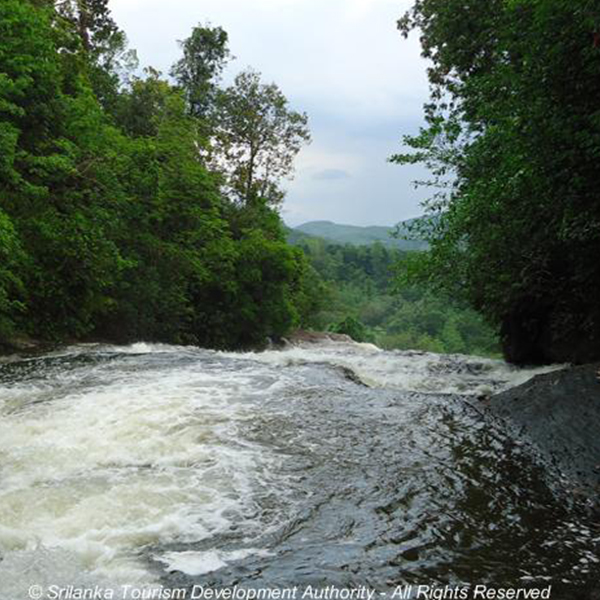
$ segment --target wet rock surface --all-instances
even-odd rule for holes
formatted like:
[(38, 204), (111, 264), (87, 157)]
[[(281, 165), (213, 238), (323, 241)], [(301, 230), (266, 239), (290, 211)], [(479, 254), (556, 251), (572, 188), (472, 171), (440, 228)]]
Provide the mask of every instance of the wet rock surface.
[(573, 481), (573, 492), (583, 494), (596, 504), (600, 504), (600, 362), (566, 369), (536, 376), (528, 382), (492, 397), (489, 404), (492, 411), (508, 420), (509, 425), (517, 429), (516, 434), (537, 446), (559, 470)]

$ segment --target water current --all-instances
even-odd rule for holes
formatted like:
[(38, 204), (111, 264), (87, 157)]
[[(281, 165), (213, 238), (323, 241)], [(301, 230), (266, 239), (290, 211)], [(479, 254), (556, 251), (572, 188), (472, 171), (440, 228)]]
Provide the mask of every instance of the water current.
[(0, 358), (0, 600), (26, 600), (35, 584), (42, 592), (37, 598), (77, 598), (78, 590), (95, 587), (126, 598), (124, 585), (168, 599), (167, 591), (202, 586), (213, 589), (243, 588), (335, 587), (389, 594), (403, 585), (408, 597), (416, 597), (419, 584), (447, 590), (479, 584), (531, 589), (552, 586), (554, 599), (592, 598), (600, 576), (600, 527), (586, 507), (569, 493), (561, 477), (528, 446), (509, 434), (506, 425), (486, 412), (482, 397), (526, 381), (539, 371), (517, 370), (500, 361), (414, 352), (385, 352), (367, 344), (329, 343), (247, 355), (142, 343), (129, 346), (79, 345), (31, 358)]

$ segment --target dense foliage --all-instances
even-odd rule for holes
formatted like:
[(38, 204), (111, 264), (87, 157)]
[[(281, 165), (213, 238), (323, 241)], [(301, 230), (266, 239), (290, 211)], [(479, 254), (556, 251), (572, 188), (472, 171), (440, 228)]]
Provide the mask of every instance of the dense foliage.
[(442, 293), (433, 294), (425, 286), (414, 285), (396, 286), (393, 275), (412, 255), (377, 244), (369, 246), (335, 245), (323, 240), (305, 237), (296, 242), (303, 249), (322, 282), (320, 296), (325, 300), (319, 305), (313, 306), (313, 315), (307, 323), (315, 328), (346, 334), (360, 342), (372, 342), (385, 349), (422, 350), (445, 353), (458, 353), (493, 356), (499, 353), (496, 334), (474, 311), (452, 301)]
[[(255, 91), (263, 89), (256, 73), (251, 74), (252, 91), (236, 80), (234, 89), (219, 90), (218, 77), (228, 56), (226, 33), (219, 28), (196, 28), (190, 39), (182, 43), (184, 57), (173, 66), (174, 86), (150, 68), (142, 79), (127, 71), (136, 57), (127, 49), (125, 37), (112, 20), (106, 1), (3, 0), (0, 4), (0, 342), (22, 334), (50, 340), (105, 338), (122, 341), (140, 339), (195, 343), (217, 347), (237, 347), (263, 342), (267, 336), (279, 336), (303, 320), (315, 301), (309, 284), (310, 270), (302, 252), (287, 245), (280, 220), (271, 203), (282, 196), (276, 176), (264, 182), (253, 171), (260, 160), (286, 158), (279, 175), (287, 175), (300, 143), (308, 139), (305, 116), (291, 110), (276, 85), (266, 86), (271, 94), (259, 108), (264, 114), (251, 113)], [(241, 134), (254, 129), (269, 140), (285, 131), (286, 137), (256, 152), (251, 144), (249, 162), (235, 150), (248, 142)], [(231, 181), (231, 172), (243, 179), (244, 199)]]
[(432, 251), (408, 270), (408, 280), (432, 283), (465, 300), (500, 329), (506, 357), (516, 362), (584, 361), (600, 358), (600, 306), (597, 301), (600, 284), (600, 207), (597, 177), (600, 155), (600, 112), (597, 100), (600, 90), (600, 7), (594, 0), (491, 0), (487, 2), (467, 2), (463, 0), (418, 0), (398, 25), (406, 35), (413, 28), (420, 29), (424, 56), (430, 59), (431, 102), (426, 107), (427, 128), (405, 141), (415, 151), (392, 158), (401, 164), (423, 161), (432, 169), (433, 183), (441, 188), (429, 203), (430, 213), (437, 216), (429, 235)]

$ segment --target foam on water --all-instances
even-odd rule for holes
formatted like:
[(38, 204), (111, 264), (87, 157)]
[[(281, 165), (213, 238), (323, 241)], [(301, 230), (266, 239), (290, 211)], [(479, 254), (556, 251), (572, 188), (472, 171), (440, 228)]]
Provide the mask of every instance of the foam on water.
[(555, 366), (536, 368), (517, 368), (499, 360), (460, 355), (446, 355), (415, 351), (384, 351), (371, 344), (324, 342), (291, 347), (284, 350), (259, 353), (248, 353), (236, 356), (281, 367), (321, 363), (347, 368), (354, 372), (364, 383), (373, 387), (425, 393), (474, 395), (486, 395), (499, 392), (523, 383), (535, 376), (558, 369), (563, 366)]
[[(259, 353), (219, 353), (193, 348), (140, 343), (124, 347), (92, 344), (62, 348), (43, 357), (6, 361), (0, 376), (0, 462), (0, 600), (26, 597), (29, 584), (88, 585), (157, 584), (149, 566), (153, 560), (171, 570), (197, 576), (251, 556), (262, 556), (266, 550), (254, 547), (219, 548), (211, 545), (211, 540), (244, 523), (248, 530), (267, 527), (257, 521), (253, 497), (258, 489), (284, 495), (285, 485), (274, 485), (271, 476), (286, 459), (242, 433), (255, 420), (266, 397), (278, 402), (291, 383), (309, 388), (313, 375), (301, 366), (321, 364), (350, 369), (372, 387), (432, 393), (484, 394), (514, 386), (547, 369), (518, 370), (496, 360), (413, 352), (385, 352), (369, 344), (332, 343)], [(206, 544), (198, 550), (188, 548), (197, 543)], [(249, 536), (247, 546), (259, 543)]]
[(251, 556), (270, 556), (269, 551), (253, 548), (249, 548), (229, 552), (223, 551), (213, 550), (201, 552), (188, 551), (178, 552), (169, 552), (157, 558), (158, 561), (164, 563), (168, 571), (178, 571), (193, 576), (201, 575), (215, 571), (226, 566), (231, 562), (242, 560)]
[[(58, 382), (50, 365), (48, 381), (42, 375), (0, 389), (0, 556), (0, 577), (2, 592), (21, 595), (22, 570), (36, 567), (36, 583), (43, 579), (42, 571), (61, 573), (65, 564), (75, 565), (76, 573), (113, 582), (152, 582), (140, 551), (170, 542), (197, 542), (227, 529), (233, 522), (243, 520), (245, 505), (269, 460), (260, 447), (240, 440), (238, 429), (253, 412), (251, 397), (245, 393), (255, 375), (242, 370), (224, 372), (219, 368), (205, 370), (202, 363), (185, 367), (121, 363), (121, 370), (110, 363), (72, 368), (63, 364)], [(162, 353), (162, 349), (137, 345), (124, 349), (125, 354)], [(71, 349), (53, 357), (77, 356), (83, 349)], [(82, 578), (73, 579), (70, 568), (65, 578), (71, 585)], [(108, 352), (107, 348), (93, 347), (87, 352)], [(197, 356), (211, 356), (196, 349)], [(87, 377), (90, 385), (80, 384)]]

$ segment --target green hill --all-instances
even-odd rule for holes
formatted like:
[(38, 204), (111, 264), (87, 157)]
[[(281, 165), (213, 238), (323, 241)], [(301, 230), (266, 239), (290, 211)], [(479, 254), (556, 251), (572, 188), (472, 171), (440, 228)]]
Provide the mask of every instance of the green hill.
[[(288, 240), (293, 244), (297, 243), (307, 236), (320, 238), (340, 244), (349, 244), (358, 246), (369, 245), (378, 242), (389, 248), (404, 250), (423, 250), (427, 248), (426, 242), (418, 240), (408, 240), (392, 237), (392, 233), (396, 231), (396, 227), (376, 226), (363, 227), (359, 226), (337, 224), (329, 221), (312, 221), (291, 229)], [(407, 231), (407, 228), (415, 219), (399, 223), (400, 231)]]
[(305, 241), (310, 239), (314, 239), (316, 236), (311, 235), (303, 232), (297, 229), (294, 229), (286, 226), (285, 230), (288, 243), (292, 245), (298, 245)]

